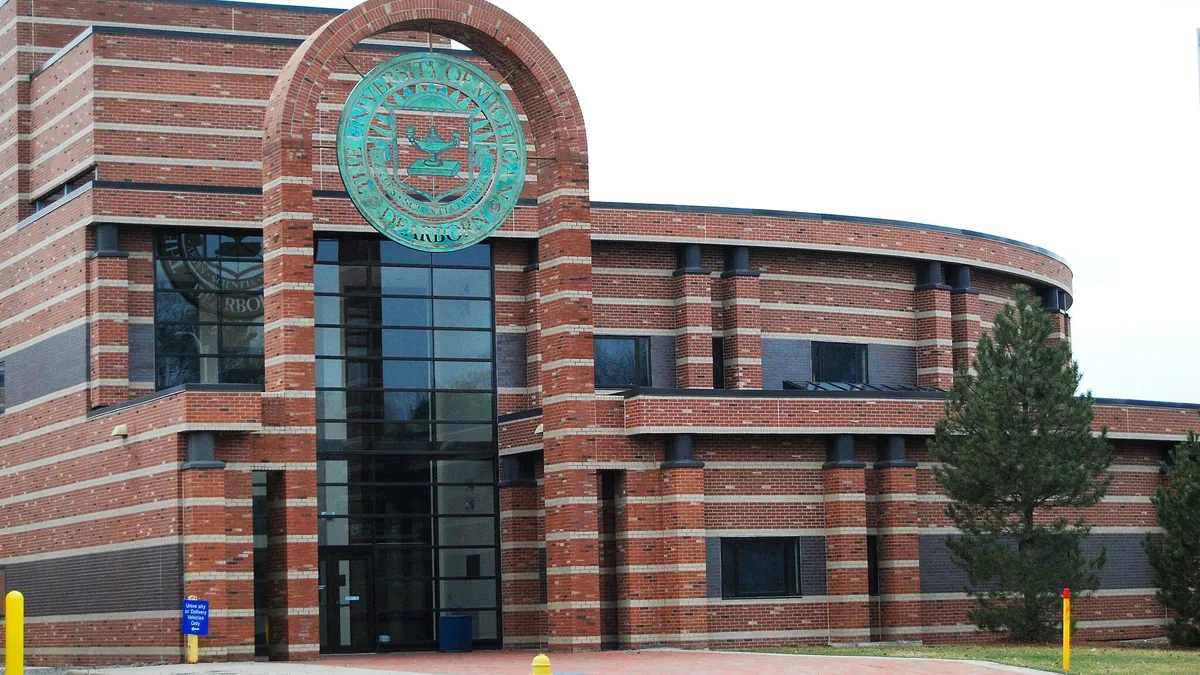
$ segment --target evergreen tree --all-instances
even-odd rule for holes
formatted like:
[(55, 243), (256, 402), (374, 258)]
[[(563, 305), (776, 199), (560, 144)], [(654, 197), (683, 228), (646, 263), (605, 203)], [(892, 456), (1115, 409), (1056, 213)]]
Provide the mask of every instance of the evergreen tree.
[(1092, 435), (1093, 396), (1076, 396), (1081, 375), (1066, 342), (1048, 342), (1055, 326), (1026, 286), (1016, 286), (1016, 306), (1005, 306), (996, 316), (993, 333), (980, 339), (973, 373), (958, 371), (948, 397), (945, 417), (937, 425), (931, 448), (932, 458), (941, 464), (934, 474), (950, 500), (946, 512), (962, 534), (947, 540), (956, 563), (968, 573), (971, 587), (966, 590), (977, 600), (968, 617), (983, 630), (1008, 631), (1015, 641), (1043, 641), (1053, 638), (1059, 619), (1060, 595), (1063, 587), (1077, 592), (1097, 589), (1105, 553), (1089, 558), (1080, 549), (1091, 528), (1071, 511), (1098, 503), (1108, 487), (1107, 469), (1115, 455), (1104, 433)]
[(1157, 520), (1164, 532), (1161, 540), (1147, 536), (1146, 547), (1155, 575), (1158, 601), (1177, 614), (1169, 630), (1170, 639), (1177, 645), (1200, 646), (1200, 516), (1200, 437), (1192, 430), (1187, 439), (1173, 450), (1167, 469), (1167, 486), (1159, 487), (1152, 501), (1157, 509)]

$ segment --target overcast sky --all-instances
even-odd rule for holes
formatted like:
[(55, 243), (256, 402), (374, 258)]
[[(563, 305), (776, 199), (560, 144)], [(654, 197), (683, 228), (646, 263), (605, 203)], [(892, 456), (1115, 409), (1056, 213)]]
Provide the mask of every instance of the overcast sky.
[[(1087, 389), (1102, 397), (1200, 402), (1200, 80), (1197, 44), (1200, 0), (1034, 1), (741, 0), (737, 3), (673, 0), (494, 0), (536, 32), (560, 60), (577, 91), (588, 126), (592, 199), (770, 208), (908, 220), (987, 232), (1044, 246), (1065, 258), (1074, 271), (1073, 343)], [(356, 1), (292, 0), (292, 4), (349, 7)]]

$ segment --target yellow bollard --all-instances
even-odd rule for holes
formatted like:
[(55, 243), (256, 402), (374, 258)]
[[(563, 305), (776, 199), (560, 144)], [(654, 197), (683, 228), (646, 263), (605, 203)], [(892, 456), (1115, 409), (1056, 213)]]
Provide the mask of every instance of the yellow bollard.
[[(199, 636), (190, 634), (186, 636), (187, 655), (186, 659), (188, 664), (196, 664), (199, 660)], [(199, 600), (198, 596), (190, 595), (186, 598), (189, 600)]]
[(1070, 671), (1070, 649), (1071, 627), (1071, 598), (1070, 589), (1068, 588), (1063, 590), (1062, 596), (1063, 602), (1063, 613), (1062, 624), (1063, 628), (1062, 667), (1064, 671)]
[(6, 622), (5, 637), (6, 659), (6, 675), (24, 675), (24, 597), (19, 591), (10, 591), (6, 597)]
[(552, 675), (550, 659), (544, 654), (539, 654), (532, 660), (532, 675)]

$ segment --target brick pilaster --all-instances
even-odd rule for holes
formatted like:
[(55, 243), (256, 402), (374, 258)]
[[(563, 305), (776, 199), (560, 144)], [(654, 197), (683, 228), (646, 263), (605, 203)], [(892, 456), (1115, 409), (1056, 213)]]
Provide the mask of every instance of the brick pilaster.
[(215, 652), (223, 656), (236, 636), (232, 634), (224, 616), (230, 608), (227, 590), (227, 569), (225, 493), (225, 470), (216, 462), (212, 466), (201, 468), (190, 468), (180, 473), (181, 489), (183, 501), (180, 518), (184, 547), (183, 551), (184, 597), (191, 595), (210, 602), (210, 620), (209, 635), (202, 639), (202, 647), (211, 654)]
[(960, 265), (955, 268), (950, 296), (953, 366), (956, 371), (972, 369), (981, 333), (981, 323), (979, 293), (971, 284), (969, 267)]
[[(692, 388), (711, 389), (713, 385), (712, 322), (712, 289), (711, 270), (699, 265), (699, 245), (690, 244), (685, 247), (681, 256), (681, 265), (675, 272), (672, 281), (672, 287), (675, 310), (676, 384), (678, 388)], [(693, 254), (694, 260), (688, 260), (689, 254)]]
[(589, 200), (577, 190), (562, 190), (539, 205), (539, 241), (538, 304), (541, 391), (543, 430), (548, 643), (553, 650), (587, 650), (600, 648), (601, 634), (598, 531), (599, 525), (598, 471), (585, 467), (597, 457), (596, 438), (591, 431), (596, 423), (594, 388), (592, 287)]
[(762, 389), (762, 362), (760, 292), (759, 273), (749, 266), (749, 251), (747, 247), (731, 247), (726, 254), (726, 269), (722, 274), (718, 300), (721, 306), (724, 351), (725, 383), (727, 389)]
[[(693, 459), (691, 435), (678, 435), (668, 440), (664, 462), (661, 467), (662, 543), (664, 571), (660, 576), (661, 594), (667, 600), (662, 616), (662, 634), (677, 635), (682, 638), (708, 632), (707, 615), (706, 548), (705, 543), (704, 464)], [(688, 640), (687, 645), (702, 648), (704, 644)]]
[(828, 456), (823, 472), (824, 492), (826, 568), (829, 603), (829, 638), (831, 643), (868, 641), (870, 634), (870, 615), (868, 597), (865, 482), (864, 464), (855, 460), (854, 436), (843, 435), (830, 438)]
[[(546, 600), (540, 579), (542, 571), (541, 552), (535, 545), (544, 540), (535, 472), (540, 463), (537, 453), (501, 457), (500, 505), (501, 541), (510, 545), (501, 549), (500, 568), (503, 604), (503, 637), (505, 646), (545, 647), (546, 618), (544, 604)], [(540, 606), (540, 611), (531, 609)]]
[(89, 336), (90, 364), (89, 375), (89, 405), (93, 408), (115, 404), (129, 399), (129, 331), (128, 254), (115, 250), (95, 252), (88, 260), (88, 309), (94, 320), (90, 325)]
[(953, 340), (951, 322), (950, 286), (942, 282), (942, 269), (939, 261), (918, 262), (918, 284), (914, 293), (915, 321), (915, 332), (918, 343), (917, 358), (917, 383), (921, 386), (949, 389), (953, 380)]
[(881, 633), (884, 640), (919, 639), (922, 622), (920, 594), (919, 536), (911, 531), (917, 524), (916, 463), (906, 460), (906, 437), (902, 436), (880, 437), (879, 458), (874, 466), (876, 490), (876, 512), (878, 527), (876, 551)]

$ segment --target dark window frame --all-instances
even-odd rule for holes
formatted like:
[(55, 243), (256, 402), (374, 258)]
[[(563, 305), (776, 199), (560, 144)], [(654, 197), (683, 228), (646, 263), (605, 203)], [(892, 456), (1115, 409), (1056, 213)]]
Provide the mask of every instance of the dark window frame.
[(5, 364), (5, 360), (0, 360), (0, 414), (4, 414), (6, 407), (5, 403), (6, 399), (6, 387)]
[[(739, 537), (721, 539), (721, 567), (722, 571), (721, 588), (723, 598), (749, 598), (800, 597), (804, 594), (801, 576), (801, 543), (799, 537)], [(746, 544), (762, 544), (765, 543), (777, 543), (783, 548), (783, 592), (753, 592), (740, 586), (739, 581), (740, 552), (739, 547)]]
[(637, 381), (627, 383), (623, 382), (601, 382), (599, 378), (600, 368), (594, 368), (595, 377), (594, 385), (595, 389), (631, 389), (637, 387), (651, 387), (653, 380), (652, 365), (653, 361), (652, 344), (649, 336), (625, 336), (603, 335), (594, 337), (594, 358), (596, 353), (595, 342), (604, 341), (621, 342), (632, 342), (634, 346), (634, 370)]
[[(811, 346), (812, 382), (832, 382), (850, 384), (870, 384), (868, 352), (869, 345), (865, 344), (822, 341), (820, 342), (814, 341)], [(826, 377), (832, 374), (824, 372), (825, 355), (821, 354), (824, 349), (843, 349), (850, 348), (854, 350), (853, 360), (855, 368), (859, 371), (857, 378), (840, 378)]]

